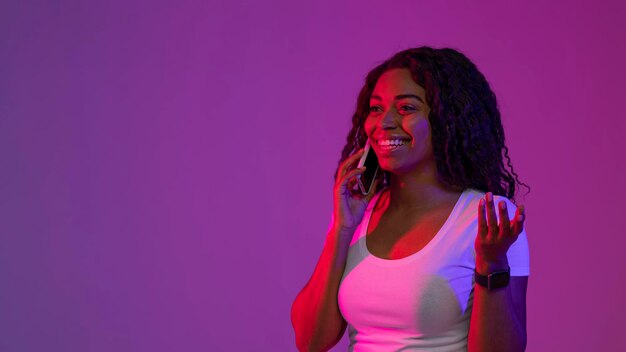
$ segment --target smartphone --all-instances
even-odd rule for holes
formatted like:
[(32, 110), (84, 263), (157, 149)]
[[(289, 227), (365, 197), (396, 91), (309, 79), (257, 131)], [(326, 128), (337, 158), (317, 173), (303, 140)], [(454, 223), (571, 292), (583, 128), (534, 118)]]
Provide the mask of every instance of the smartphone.
[(368, 139), (366, 143), (364, 148), (364, 152), (358, 163), (358, 168), (365, 166), (366, 170), (362, 173), (357, 175), (357, 180), (360, 190), (363, 195), (366, 195), (370, 193), (373, 183), (379, 171), (379, 164), (377, 156), (372, 148)]

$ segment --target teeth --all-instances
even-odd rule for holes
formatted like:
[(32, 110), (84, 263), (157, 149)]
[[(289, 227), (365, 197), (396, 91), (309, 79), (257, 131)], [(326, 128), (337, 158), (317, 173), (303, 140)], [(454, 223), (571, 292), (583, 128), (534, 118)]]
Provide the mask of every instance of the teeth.
[(381, 146), (387, 146), (391, 145), (396, 146), (406, 144), (409, 142), (406, 140), (394, 139), (396, 140), (379, 140), (378, 143)]

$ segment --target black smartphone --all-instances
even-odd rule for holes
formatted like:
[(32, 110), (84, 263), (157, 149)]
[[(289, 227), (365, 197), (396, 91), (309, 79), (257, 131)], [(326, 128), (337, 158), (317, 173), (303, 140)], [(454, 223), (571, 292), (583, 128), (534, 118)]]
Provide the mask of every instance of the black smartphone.
[(358, 164), (358, 168), (365, 166), (366, 170), (362, 173), (357, 175), (357, 180), (360, 190), (363, 195), (367, 195), (371, 190), (374, 181), (379, 171), (379, 164), (378, 159), (368, 139), (364, 148), (364, 152)]

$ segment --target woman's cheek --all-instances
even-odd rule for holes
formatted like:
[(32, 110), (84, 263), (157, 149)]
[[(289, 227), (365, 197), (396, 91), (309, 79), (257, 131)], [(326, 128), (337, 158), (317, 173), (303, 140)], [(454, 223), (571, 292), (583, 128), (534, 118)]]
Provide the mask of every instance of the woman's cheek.
[(372, 134), (375, 124), (373, 123), (371, 118), (367, 118), (364, 124), (364, 129), (367, 135), (370, 136)]

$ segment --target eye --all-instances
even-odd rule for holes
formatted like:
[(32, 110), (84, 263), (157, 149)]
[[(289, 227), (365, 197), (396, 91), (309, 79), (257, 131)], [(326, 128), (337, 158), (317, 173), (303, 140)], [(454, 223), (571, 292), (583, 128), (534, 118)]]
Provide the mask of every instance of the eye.
[[(401, 105), (398, 109), (398, 110), (406, 112), (409, 111), (416, 111), (416, 108), (410, 105)], [(382, 110), (380, 106), (378, 105), (374, 105), (376, 106), (370, 106), (369, 108), (370, 112), (381, 112)]]

